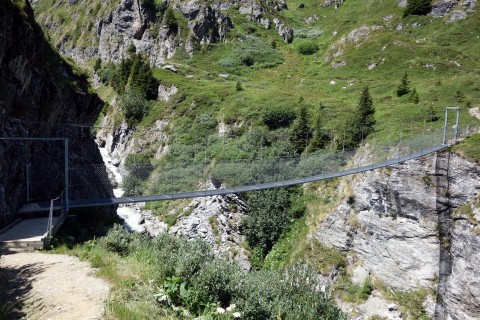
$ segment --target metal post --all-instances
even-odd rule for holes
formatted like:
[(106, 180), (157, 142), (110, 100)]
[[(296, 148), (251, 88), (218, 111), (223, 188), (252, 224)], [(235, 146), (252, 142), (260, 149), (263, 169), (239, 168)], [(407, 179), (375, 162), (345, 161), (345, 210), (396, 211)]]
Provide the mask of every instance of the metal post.
[(460, 117), (460, 108), (458, 107), (447, 107), (445, 113), (444, 133), (443, 134), (443, 145), (447, 144), (446, 143), (446, 133), (447, 129), (448, 113), (449, 110), (455, 110), (457, 115), (455, 127), (454, 144), (458, 143), (457, 142), (458, 136), (458, 129)]
[(31, 164), (29, 163), (28, 163), (26, 165), (26, 185), (27, 201), (29, 201), (31, 200), (30, 189), (30, 168)]
[(65, 190), (65, 211), (67, 215), (69, 211), (69, 172), (68, 153), (68, 138), (65, 138), (64, 143), (64, 159), (65, 167), (64, 165), (65, 174), (64, 172)]
[(448, 108), (446, 108), (445, 113), (445, 119), (444, 126), (443, 139), (442, 144), (445, 145), (446, 143), (446, 132), (448, 117)]
[(458, 135), (459, 120), (460, 116), (460, 108), (457, 108), (457, 116), (456, 120), (455, 131), (454, 144), (456, 144), (457, 143)]

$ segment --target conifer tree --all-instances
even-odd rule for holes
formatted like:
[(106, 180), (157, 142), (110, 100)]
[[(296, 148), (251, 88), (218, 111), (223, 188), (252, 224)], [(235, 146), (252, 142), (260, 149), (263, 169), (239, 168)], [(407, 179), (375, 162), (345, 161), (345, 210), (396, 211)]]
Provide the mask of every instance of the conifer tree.
[(359, 125), (362, 130), (363, 128), (364, 137), (373, 132), (374, 131), (375, 121), (374, 116), (375, 110), (373, 105), (373, 101), (369, 92), (368, 86), (366, 86), (362, 92), (361, 96), (359, 101), (358, 110)]
[(290, 137), (291, 142), (294, 146), (297, 152), (301, 153), (305, 150), (308, 139), (309, 134), (308, 119), (307, 111), (305, 105), (301, 105), (297, 118), (294, 122), (292, 126), (292, 131)]
[(408, 78), (408, 74), (409, 73), (405, 72), (400, 84), (397, 89), (397, 96), (400, 97), (405, 95), (409, 93), (410, 91), (410, 87), (409, 89), (410, 82)]
[(319, 114), (315, 121), (313, 136), (308, 145), (306, 152), (310, 153), (315, 151), (320, 150), (326, 147), (329, 141), (329, 138), (322, 126), (322, 116), (320, 115)]
[(413, 89), (410, 95), (409, 100), (409, 101), (415, 103), (413, 104), (418, 104), (419, 102), (419, 96), (417, 90), (416, 92), (416, 88), (413, 88)]

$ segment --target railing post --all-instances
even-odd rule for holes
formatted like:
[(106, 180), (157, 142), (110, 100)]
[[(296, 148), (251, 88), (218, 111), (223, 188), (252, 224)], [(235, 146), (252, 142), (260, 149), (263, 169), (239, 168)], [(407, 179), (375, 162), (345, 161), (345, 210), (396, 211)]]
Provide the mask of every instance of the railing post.
[(32, 164), (28, 163), (26, 165), (26, 189), (27, 201), (29, 201), (31, 200), (30, 187), (30, 183), (31, 165)]
[(68, 149), (69, 147), (68, 142), (68, 138), (65, 138), (64, 143), (64, 164), (65, 162), (64, 169), (64, 175), (65, 191), (64, 189), (65, 197), (65, 209), (67, 215), (69, 211), (69, 172), (68, 153)]
[(443, 139), (442, 144), (445, 145), (446, 143), (446, 133), (448, 117), (448, 108), (446, 108), (445, 114), (445, 118), (443, 130)]

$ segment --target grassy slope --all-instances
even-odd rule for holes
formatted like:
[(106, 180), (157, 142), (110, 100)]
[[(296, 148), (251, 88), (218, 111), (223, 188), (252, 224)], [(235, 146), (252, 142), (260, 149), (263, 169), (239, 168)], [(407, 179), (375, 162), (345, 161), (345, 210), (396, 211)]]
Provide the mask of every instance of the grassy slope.
[[(308, 103), (312, 114), (318, 113), (320, 103), (329, 106), (326, 113), (326, 128), (338, 131), (343, 127), (345, 118), (356, 105), (361, 89), (366, 85), (370, 86), (377, 112), (376, 116), (381, 137), (382, 131), (405, 127), (400, 119), (422, 125), (427, 113), (427, 107), (432, 106), (442, 118), (444, 106), (462, 106), (462, 124), (476, 122), (466, 112), (465, 103), (469, 102), (473, 106), (479, 105), (480, 89), (478, 85), (480, 78), (480, 41), (476, 40), (480, 31), (478, 10), (467, 19), (450, 24), (445, 24), (445, 19), (412, 16), (402, 20), (402, 8), (398, 7), (395, 0), (361, 1), (347, 1), (337, 10), (319, 7), (317, 0), (293, 0), (288, 2), (289, 8), (282, 13), (288, 24), (294, 28), (299, 36), (313, 34), (308, 40), (317, 43), (320, 49), (316, 54), (308, 56), (298, 54), (296, 48), (305, 39), (295, 38), (292, 44), (284, 44), (274, 30), (268, 30), (247, 20), (234, 9), (228, 11), (236, 27), (230, 31), (228, 42), (208, 46), (190, 58), (180, 52), (171, 60), (179, 66), (179, 74), (157, 69), (156, 75), (162, 83), (176, 85), (180, 91), (173, 103), (158, 103), (141, 124), (148, 126), (159, 117), (173, 117), (188, 116), (193, 120), (197, 114), (207, 113), (219, 120), (225, 119), (229, 122), (243, 122), (258, 124), (258, 115), (268, 106), (275, 104), (296, 109), (300, 96)], [(57, 43), (66, 35), (80, 47), (95, 43), (88, 15), (101, 17), (118, 2), (113, 0), (101, 3), (91, 0), (82, 5), (76, 4), (68, 10), (78, 10), (79, 14), (66, 16), (62, 13), (68, 9), (64, 0), (40, 0), (35, 8), (42, 23), (62, 22), (61, 31), (52, 35), (52, 41)], [(253, 35), (261, 42), (268, 45), (275, 40), (284, 57), (284, 62), (275, 67), (264, 69), (244, 67), (224, 68), (219, 61), (231, 55), (238, 43), (237, 37), (253, 31)], [(344, 53), (326, 63), (324, 58), (338, 50), (331, 47), (355, 28), (374, 25), (383, 27), (357, 42), (340, 46)], [(419, 105), (408, 102), (408, 97), (396, 98), (395, 91), (401, 77), (406, 70), (421, 99)], [(316, 15), (320, 18), (312, 24), (305, 24), (302, 19)], [(337, 61), (346, 61), (346, 66), (336, 69), (331, 66)], [(235, 91), (237, 80), (242, 82), (244, 91)], [(367, 66), (374, 63), (379, 65), (372, 70), (367, 70)], [(435, 64), (436, 70), (423, 67), (427, 64)], [(459, 90), (464, 99), (456, 99), (455, 94)], [(227, 79), (220, 78), (218, 74), (231, 74)], [(398, 24), (405, 25), (401, 31), (395, 30)], [(300, 3), (305, 5), (305, 9), (297, 9)], [(419, 23), (420, 27), (412, 27), (412, 23)], [(335, 85), (329, 84), (332, 80), (336, 81)]]

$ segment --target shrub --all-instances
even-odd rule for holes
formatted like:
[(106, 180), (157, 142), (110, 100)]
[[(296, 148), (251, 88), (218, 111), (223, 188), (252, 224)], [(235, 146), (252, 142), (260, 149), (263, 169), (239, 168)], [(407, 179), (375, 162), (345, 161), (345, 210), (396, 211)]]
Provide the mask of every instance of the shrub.
[(255, 61), (252, 55), (248, 53), (241, 57), (241, 61), (243, 65), (248, 66), (252, 66), (255, 62)]
[(101, 68), (101, 64), (102, 62), (101, 58), (97, 58), (96, 60), (95, 58), (94, 69), (95, 71), (99, 70)]
[(319, 48), (317, 44), (311, 41), (304, 41), (299, 44), (297, 48), (298, 52), (303, 55), (311, 55), (317, 52)]
[(271, 189), (253, 192), (248, 194), (247, 203), (251, 210), (249, 215), (245, 221), (245, 235), (249, 245), (252, 247), (257, 247), (261, 249), (263, 257), (269, 252), (274, 244), (280, 237), (284, 230), (289, 226), (290, 222), (289, 209), (291, 204), (289, 190), (286, 188), (280, 188), (276, 189)]
[(169, 26), (167, 27), (172, 27), (177, 25), (177, 20), (174, 13), (173, 9), (170, 7), (168, 7), (165, 11), (163, 21), (164, 25)]
[(191, 306), (194, 312), (201, 313), (205, 305), (214, 303), (218, 303), (224, 308), (229, 306), (235, 296), (237, 296), (244, 275), (240, 269), (236, 264), (223, 260), (213, 260), (202, 268), (191, 280), (191, 287), (196, 294), (194, 298), (191, 302)]
[(130, 251), (130, 243), (133, 241), (134, 235), (127, 232), (122, 226), (118, 224), (114, 224), (112, 228), (105, 237), (103, 237), (101, 242), (106, 250), (117, 253), (123, 256), (128, 255)]
[(236, 91), (242, 91), (243, 89), (243, 87), (240, 81), (237, 81), (236, 86)]
[(149, 109), (148, 103), (145, 99), (140, 92), (133, 90), (126, 93), (122, 98), (120, 102), (121, 107), (124, 112), (126, 120), (130, 124), (134, 124), (142, 120), (143, 116), (147, 114)]
[(295, 112), (291, 110), (285, 106), (281, 106), (277, 107), (269, 107), (265, 108), (262, 114), (261, 119), (263, 123), (271, 129), (276, 129), (284, 127), (289, 127), (296, 118)]
[(418, 104), (419, 102), (419, 96), (417, 90), (416, 92), (416, 88), (413, 88), (413, 89), (409, 97), (409, 102), (411, 102), (415, 104)]
[(407, 6), (404, 11), (403, 16), (404, 17), (408, 16), (409, 15), (427, 15), (431, 10), (431, 0), (408, 0), (407, 2)]

